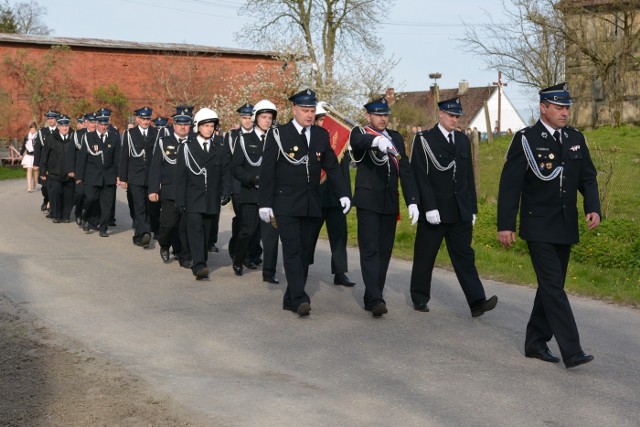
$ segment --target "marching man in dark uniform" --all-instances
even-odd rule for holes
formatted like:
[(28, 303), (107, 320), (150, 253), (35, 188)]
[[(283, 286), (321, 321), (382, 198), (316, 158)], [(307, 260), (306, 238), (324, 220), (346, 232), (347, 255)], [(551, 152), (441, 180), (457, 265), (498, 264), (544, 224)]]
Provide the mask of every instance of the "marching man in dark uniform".
[(592, 361), (593, 357), (582, 350), (577, 326), (564, 288), (571, 246), (579, 241), (577, 201), (577, 192), (582, 193), (585, 216), (589, 231), (594, 229), (600, 224), (600, 205), (596, 171), (583, 135), (577, 130), (567, 126), (572, 100), (565, 84), (559, 84), (540, 91), (540, 119), (535, 125), (517, 132), (510, 145), (501, 177), (498, 200), (498, 240), (505, 247), (510, 247), (516, 239), (516, 217), (520, 210), (519, 234), (521, 238), (527, 241), (530, 257), (537, 276), (538, 288), (526, 332), (525, 347), (525, 356), (555, 363), (560, 361), (548, 348), (547, 344), (555, 335), (565, 366), (570, 368)]
[(84, 184), (85, 194), (85, 206), (83, 210), (83, 229), (89, 233), (89, 217), (91, 213), (90, 206), (99, 199), (100, 213), (98, 218), (94, 219), (98, 226), (100, 237), (109, 237), (107, 231), (115, 198), (116, 186), (119, 165), (120, 143), (118, 133), (108, 130), (110, 117), (104, 113), (96, 118), (98, 123), (96, 132), (86, 132), (82, 139), (82, 146), (80, 154), (77, 160), (76, 171), (76, 184)]
[[(40, 128), (34, 146), (34, 170), (38, 171), (41, 166), (44, 149), (57, 126), (57, 122), (56, 120), (60, 113), (56, 111), (49, 110), (45, 113), (46, 121), (46, 126)], [(41, 206), (41, 211), (45, 211), (49, 203), (48, 184), (43, 178), (42, 173), (40, 173), (39, 178), (41, 185), (41, 192), (43, 196), (43, 202)], [(52, 215), (50, 212), (47, 217), (52, 219)]]
[[(95, 132), (96, 128), (96, 116), (92, 113), (88, 113), (83, 116), (84, 120), (84, 127), (81, 129), (73, 133), (73, 139), (75, 147), (76, 159), (76, 165), (80, 157), (82, 145), (82, 139), (87, 132)], [(82, 213), (84, 206), (85, 197), (84, 184), (76, 184), (75, 187), (74, 201), (75, 207), (75, 220), (78, 226), (82, 227)]]
[(193, 261), (192, 270), (197, 280), (207, 279), (210, 275), (207, 265), (208, 255), (208, 243), (211, 232), (212, 223), (219, 214), (221, 204), (226, 204), (230, 200), (231, 182), (231, 176), (229, 168), (230, 161), (228, 151), (221, 145), (213, 144), (214, 131), (218, 122), (218, 117), (214, 110), (207, 108), (202, 108), (194, 115), (194, 130), (198, 134), (191, 134), (186, 142), (180, 145), (178, 152), (176, 165), (175, 204), (187, 217), (187, 238), (191, 255)]
[(158, 130), (150, 126), (152, 109), (148, 107), (143, 107), (135, 111), (137, 126), (131, 129), (127, 129), (123, 134), (119, 169), (120, 173), (118, 184), (130, 192), (132, 199), (135, 229), (132, 243), (147, 249), (151, 240), (150, 227), (147, 209), (148, 200), (147, 193), (149, 167), (154, 146), (158, 134)]
[(349, 192), (344, 183), (336, 156), (330, 145), (328, 131), (314, 125), (316, 101), (316, 95), (314, 91), (307, 89), (289, 97), (292, 104), (292, 120), (269, 131), (266, 139), (259, 180), (259, 215), (262, 220), (278, 228), (282, 244), (283, 258), (287, 287), (283, 301), (283, 309), (293, 311), (301, 317), (308, 316), (311, 309), (309, 296), (305, 293), (305, 288), (309, 266), (313, 259), (317, 223), (321, 218), (321, 200), (319, 190), (321, 168), (326, 171), (329, 181), (340, 198), (340, 202), (345, 214), (350, 208)]
[[(320, 186), (320, 191), (322, 202), (322, 220), (318, 223), (317, 236), (319, 236), (322, 226), (325, 223), (331, 251), (331, 270), (334, 275), (334, 284), (349, 287), (355, 286), (355, 282), (351, 281), (346, 274), (348, 270), (347, 249), (348, 233), (346, 216), (342, 212), (339, 200), (325, 180)], [(349, 197), (351, 197), (351, 185), (349, 167), (351, 158), (346, 147), (338, 159), (345, 184), (349, 190)], [(328, 105), (322, 101), (316, 106), (315, 124), (321, 127), (328, 112), (323, 106)]]
[[(243, 265), (251, 269), (256, 268), (252, 261), (247, 259), (250, 251), (255, 243), (255, 238), (261, 222), (258, 213), (259, 175), (266, 135), (277, 115), (277, 108), (273, 103), (267, 100), (262, 100), (255, 105), (253, 112), (255, 126), (253, 131), (249, 133), (239, 133), (231, 163), (232, 175), (241, 184), (240, 191), (235, 196), (239, 211), (240, 229), (234, 246), (233, 257), (233, 269), (236, 275), (242, 275)], [(276, 284), (275, 273), (277, 258), (277, 232), (271, 232), (275, 237), (275, 242), (265, 242), (265, 266), (272, 265), (273, 271), (263, 278), (266, 282), (270, 277)], [(265, 235), (269, 236), (271, 225), (264, 223)]]
[(187, 268), (191, 267), (191, 261), (186, 234), (186, 216), (176, 208), (175, 199), (175, 182), (177, 155), (180, 145), (187, 141), (192, 121), (192, 107), (177, 107), (176, 113), (173, 117), (173, 134), (160, 138), (154, 150), (149, 173), (149, 200), (153, 203), (161, 202), (158, 242), (160, 246), (160, 253), (162, 260), (167, 264), (170, 260), (170, 248), (174, 239), (176, 229), (178, 230), (179, 240), (179, 245), (174, 245), (174, 251), (179, 257), (180, 265)]
[(429, 311), (428, 304), (430, 297), (432, 274), (437, 254), (444, 238), (458, 280), (462, 288), (473, 317), (477, 317), (495, 308), (498, 300), (496, 295), (487, 300), (475, 264), (475, 254), (471, 246), (473, 226), (477, 215), (477, 202), (470, 141), (464, 133), (455, 130), (463, 111), (458, 98), (439, 102), (439, 122), (430, 130), (417, 133), (412, 146), (411, 164), (420, 196), (420, 216), (414, 246), (414, 254), (411, 279), (411, 296), (415, 310), (425, 312)]
[(388, 312), (383, 295), (383, 291), (393, 247), (399, 210), (399, 201), (398, 180), (401, 184), (412, 225), (418, 220), (418, 194), (411, 166), (407, 158), (403, 138), (398, 132), (386, 128), (389, 120), (390, 109), (386, 99), (380, 98), (365, 105), (368, 126), (352, 128), (350, 140), (354, 159), (357, 163), (357, 170), (353, 205), (357, 207), (358, 239), (362, 275), (365, 285), (364, 308), (372, 313), (373, 317), (379, 317)]
[(51, 207), (50, 211), (53, 217), (53, 223), (71, 222), (70, 216), (74, 200), (75, 162), (76, 156), (75, 147), (70, 130), (70, 117), (61, 113), (57, 118), (57, 126), (44, 148), (42, 159), (42, 170), (43, 178), (48, 184)]

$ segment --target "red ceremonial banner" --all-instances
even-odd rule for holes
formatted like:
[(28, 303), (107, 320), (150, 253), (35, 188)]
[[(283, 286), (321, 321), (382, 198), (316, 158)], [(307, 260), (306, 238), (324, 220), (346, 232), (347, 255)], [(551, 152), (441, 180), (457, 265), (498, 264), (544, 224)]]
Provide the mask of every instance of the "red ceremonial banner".
[[(348, 125), (344, 123), (339, 119), (327, 114), (324, 119), (322, 126), (325, 129), (329, 132), (330, 140), (330, 144), (336, 155), (339, 163), (341, 161), (345, 153), (349, 140), (351, 129)], [(323, 169), (321, 172), (321, 184), (326, 180), (326, 174)]]

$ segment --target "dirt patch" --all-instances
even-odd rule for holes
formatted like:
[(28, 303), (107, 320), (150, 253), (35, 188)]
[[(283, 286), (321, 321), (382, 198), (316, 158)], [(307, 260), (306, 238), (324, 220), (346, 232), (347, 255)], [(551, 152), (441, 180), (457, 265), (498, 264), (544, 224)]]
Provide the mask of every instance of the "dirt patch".
[(142, 380), (102, 356), (92, 352), (80, 343), (48, 329), (35, 317), (0, 294), (0, 425), (5, 426), (203, 426), (205, 422), (174, 402), (167, 396), (158, 395)]

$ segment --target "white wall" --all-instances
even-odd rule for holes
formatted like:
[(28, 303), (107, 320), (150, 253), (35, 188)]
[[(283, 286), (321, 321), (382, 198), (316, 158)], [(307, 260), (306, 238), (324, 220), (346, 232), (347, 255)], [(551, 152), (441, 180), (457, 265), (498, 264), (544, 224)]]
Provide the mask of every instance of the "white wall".
[[(507, 97), (503, 91), (501, 99), (501, 132), (505, 132), (510, 128), (514, 132), (527, 126), (517, 111)], [(497, 123), (498, 115), (498, 92), (496, 89), (488, 100), (488, 106), (491, 125), (490, 131), (492, 132)], [(481, 132), (487, 132), (484, 109), (481, 109), (469, 126), (473, 129), (475, 126)]]

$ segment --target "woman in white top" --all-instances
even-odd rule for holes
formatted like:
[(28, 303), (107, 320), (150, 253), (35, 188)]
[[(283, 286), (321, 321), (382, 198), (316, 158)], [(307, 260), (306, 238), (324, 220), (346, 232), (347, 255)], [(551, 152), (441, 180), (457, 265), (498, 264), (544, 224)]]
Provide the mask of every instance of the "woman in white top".
[(34, 146), (37, 135), (37, 126), (35, 122), (31, 122), (29, 126), (29, 131), (27, 135), (24, 139), (20, 153), (23, 157), (21, 163), (23, 168), (27, 169), (27, 178), (28, 192), (35, 192), (38, 180), (39, 170), (33, 168), (34, 158)]

